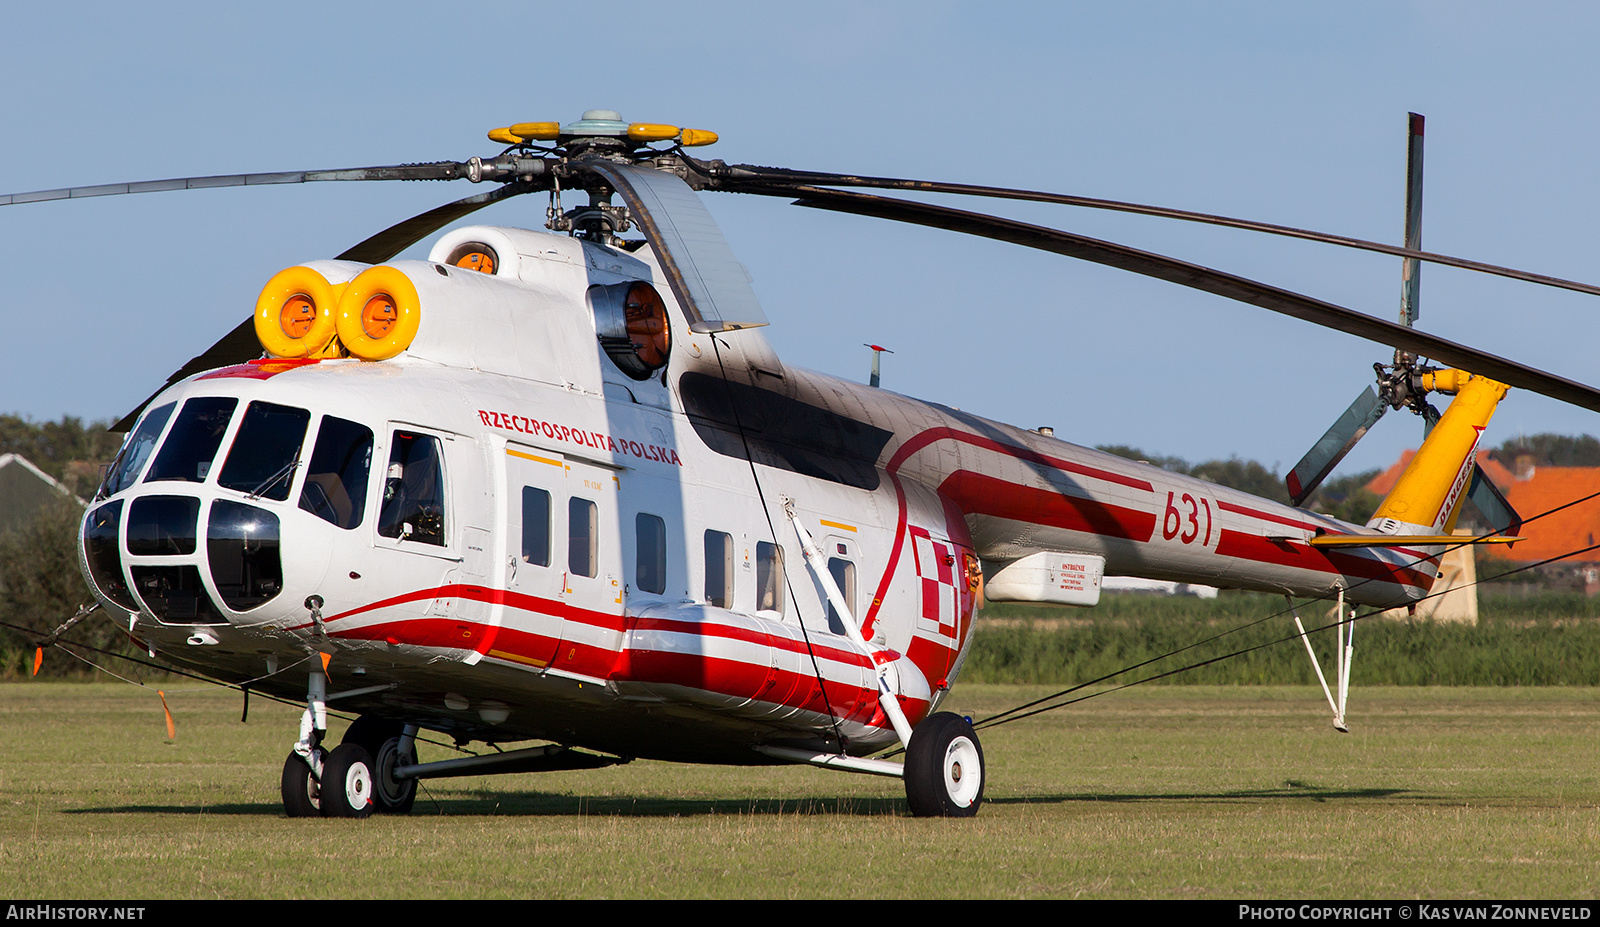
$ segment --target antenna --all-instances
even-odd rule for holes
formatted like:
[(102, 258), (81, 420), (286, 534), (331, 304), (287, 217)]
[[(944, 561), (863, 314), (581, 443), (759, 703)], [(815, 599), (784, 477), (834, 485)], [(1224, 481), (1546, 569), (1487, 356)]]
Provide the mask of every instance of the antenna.
[(880, 384), (880, 356), (884, 353), (895, 353), (889, 349), (877, 345), (864, 343), (864, 346), (869, 347), (873, 352), (872, 366), (869, 385), (874, 388), (878, 388)]

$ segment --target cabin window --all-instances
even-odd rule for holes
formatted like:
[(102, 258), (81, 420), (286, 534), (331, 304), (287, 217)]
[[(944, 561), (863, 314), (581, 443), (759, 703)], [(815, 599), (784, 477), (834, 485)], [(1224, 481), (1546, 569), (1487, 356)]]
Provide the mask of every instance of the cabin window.
[(152, 451), (177, 403), (168, 403), (149, 412), (120, 451), (110, 467), (104, 482), (96, 497), (103, 498), (117, 493), (133, 484)]
[(400, 431), (393, 433), (393, 442), (385, 479), (383, 500), (378, 531), (381, 536), (445, 547), (444, 491), (441, 442), (437, 437)]
[(640, 512), (636, 518), (637, 551), (636, 564), (636, 580), (641, 591), (654, 594), (664, 594), (666, 585), (667, 544), (664, 520), (658, 516)]
[(785, 607), (784, 564), (783, 550), (781, 546), (766, 542), (757, 542), (757, 610), (783, 612)]
[(569, 501), (568, 534), (569, 571), (574, 574), (592, 578), (597, 575), (598, 526), (596, 504), (592, 501), (573, 496)]
[(718, 608), (731, 608), (733, 597), (733, 541), (730, 534), (708, 529), (704, 535), (705, 565), (704, 597), (707, 604)]
[[(828, 570), (840, 592), (847, 607), (853, 610), (856, 608), (856, 566), (851, 560), (833, 556), (828, 562)], [(833, 633), (843, 635), (847, 633), (843, 620), (830, 600), (827, 609), (828, 628)]]
[(247, 408), (219, 476), (218, 485), (279, 502), (287, 499), (311, 415), (308, 410), (255, 400)]
[(524, 562), (547, 568), (551, 563), (551, 495), (547, 491), (532, 487), (522, 487), (521, 557)]
[(205, 481), (237, 403), (237, 399), (229, 397), (195, 397), (185, 402), (145, 478), (146, 482), (170, 480), (200, 482)]
[(362, 524), (374, 441), (373, 432), (361, 424), (326, 415), (321, 422), (298, 507), (343, 529), (353, 529)]

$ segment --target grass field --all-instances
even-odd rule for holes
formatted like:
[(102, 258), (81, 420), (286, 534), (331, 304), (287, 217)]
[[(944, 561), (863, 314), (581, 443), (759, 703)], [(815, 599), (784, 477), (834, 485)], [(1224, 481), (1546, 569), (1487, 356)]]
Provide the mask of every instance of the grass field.
[[(818, 897), (1497, 898), (1594, 897), (1600, 890), (1599, 692), (1585, 688), (1357, 688), (1352, 697), (1352, 734), (1334, 733), (1319, 690), (1300, 687), (1140, 687), (982, 733), (989, 770), (986, 806), (975, 820), (918, 820), (906, 816), (899, 782), (802, 768), (687, 767), (645, 762), (590, 772), (429, 781), (412, 816), (351, 821), (285, 819), (277, 795), (279, 769), (297, 728), (298, 710), (254, 699), (248, 724), (240, 725), (238, 694), (179, 683), (169, 692), (178, 738), (168, 741), (156, 693), (125, 686), (38, 682), (0, 685), (0, 893), (10, 898), (580, 898)], [(1040, 687), (962, 685), (948, 706), (980, 717), (1048, 692)], [(423, 760), (444, 758), (446, 749), (424, 746)]]

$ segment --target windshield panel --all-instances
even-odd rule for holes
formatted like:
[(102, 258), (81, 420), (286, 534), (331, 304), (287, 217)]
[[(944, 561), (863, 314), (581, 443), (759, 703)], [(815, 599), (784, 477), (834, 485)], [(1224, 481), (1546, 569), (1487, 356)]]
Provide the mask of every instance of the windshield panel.
[(145, 482), (172, 480), (204, 482), (238, 401), (230, 397), (196, 397), (185, 402), (146, 477)]
[(97, 494), (97, 498), (104, 498), (116, 494), (134, 483), (177, 403), (168, 403), (149, 412), (120, 451), (108, 470), (105, 481)]
[(220, 486), (279, 501), (286, 500), (310, 418), (308, 410), (260, 401), (250, 402), (217, 481)]

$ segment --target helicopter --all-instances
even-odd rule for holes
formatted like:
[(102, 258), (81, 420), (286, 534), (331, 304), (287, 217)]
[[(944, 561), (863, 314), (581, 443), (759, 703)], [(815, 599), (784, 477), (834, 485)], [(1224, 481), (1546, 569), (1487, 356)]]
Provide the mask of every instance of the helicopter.
[[(975, 607), (984, 601), (1093, 607), (1108, 575), (1224, 586), (1387, 609), (1428, 596), (1466, 498), (1502, 532), (1476, 541), (1510, 543), (1520, 522), (1477, 474), (1474, 453), (1499, 401), (1515, 386), (1600, 411), (1600, 390), (1418, 330), (1223, 272), (1041, 226), (861, 190), (949, 193), (1085, 205), (1246, 227), (1579, 289), (1586, 286), (1421, 251), (1417, 236), (1400, 248), (1218, 217), (1030, 191), (731, 164), (692, 156), (716, 134), (591, 110), (574, 122), (517, 123), (488, 133), (503, 149), (494, 157), (363, 168), (179, 179), (1, 195), (0, 205), (218, 186), (335, 181), (456, 180), (495, 185), (387, 228), (333, 258), (290, 267), (266, 281), (253, 313), (113, 427), (128, 435), (80, 525), (80, 566), (101, 607), (142, 647), (179, 668), (306, 705), (279, 783), (287, 816), (357, 817), (410, 811), (424, 778), (598, 768), (640, 759), (740, 765), (799, 764), (902, 779), (913, 816), (974, 816), (987, 781), (983, 751), (970, 719), (941, 709), (972, 646)], [(783, 364), (763, 330), (769, 324), (749, 278), (700, 197), (716, 191), (782, 197), (806, 206), (978, 235), (1125, 269), (1226, 296), (1392, 346), (1395, 359), (1289, 476), (1296, 505), (1281, 504), (961, 411)], [(1384, 409), (1405, 407), (1425, 418), (1427, 441), (1369, 522), (1357, 525), (1298, 507)], [(544, 230), (456, 224), (489, 204), (531, 192), (548, 196)], [(423, 763), (415, 749), (424, 730), (495, 752)], [(358, 715), (337, 746), (327, 744), (329, 707)], [(401, 251), (449, 226), (422, 260), (396, 260)], [(1430, 392), (1454, 397), (1441, 415), (1424, 399)]]

